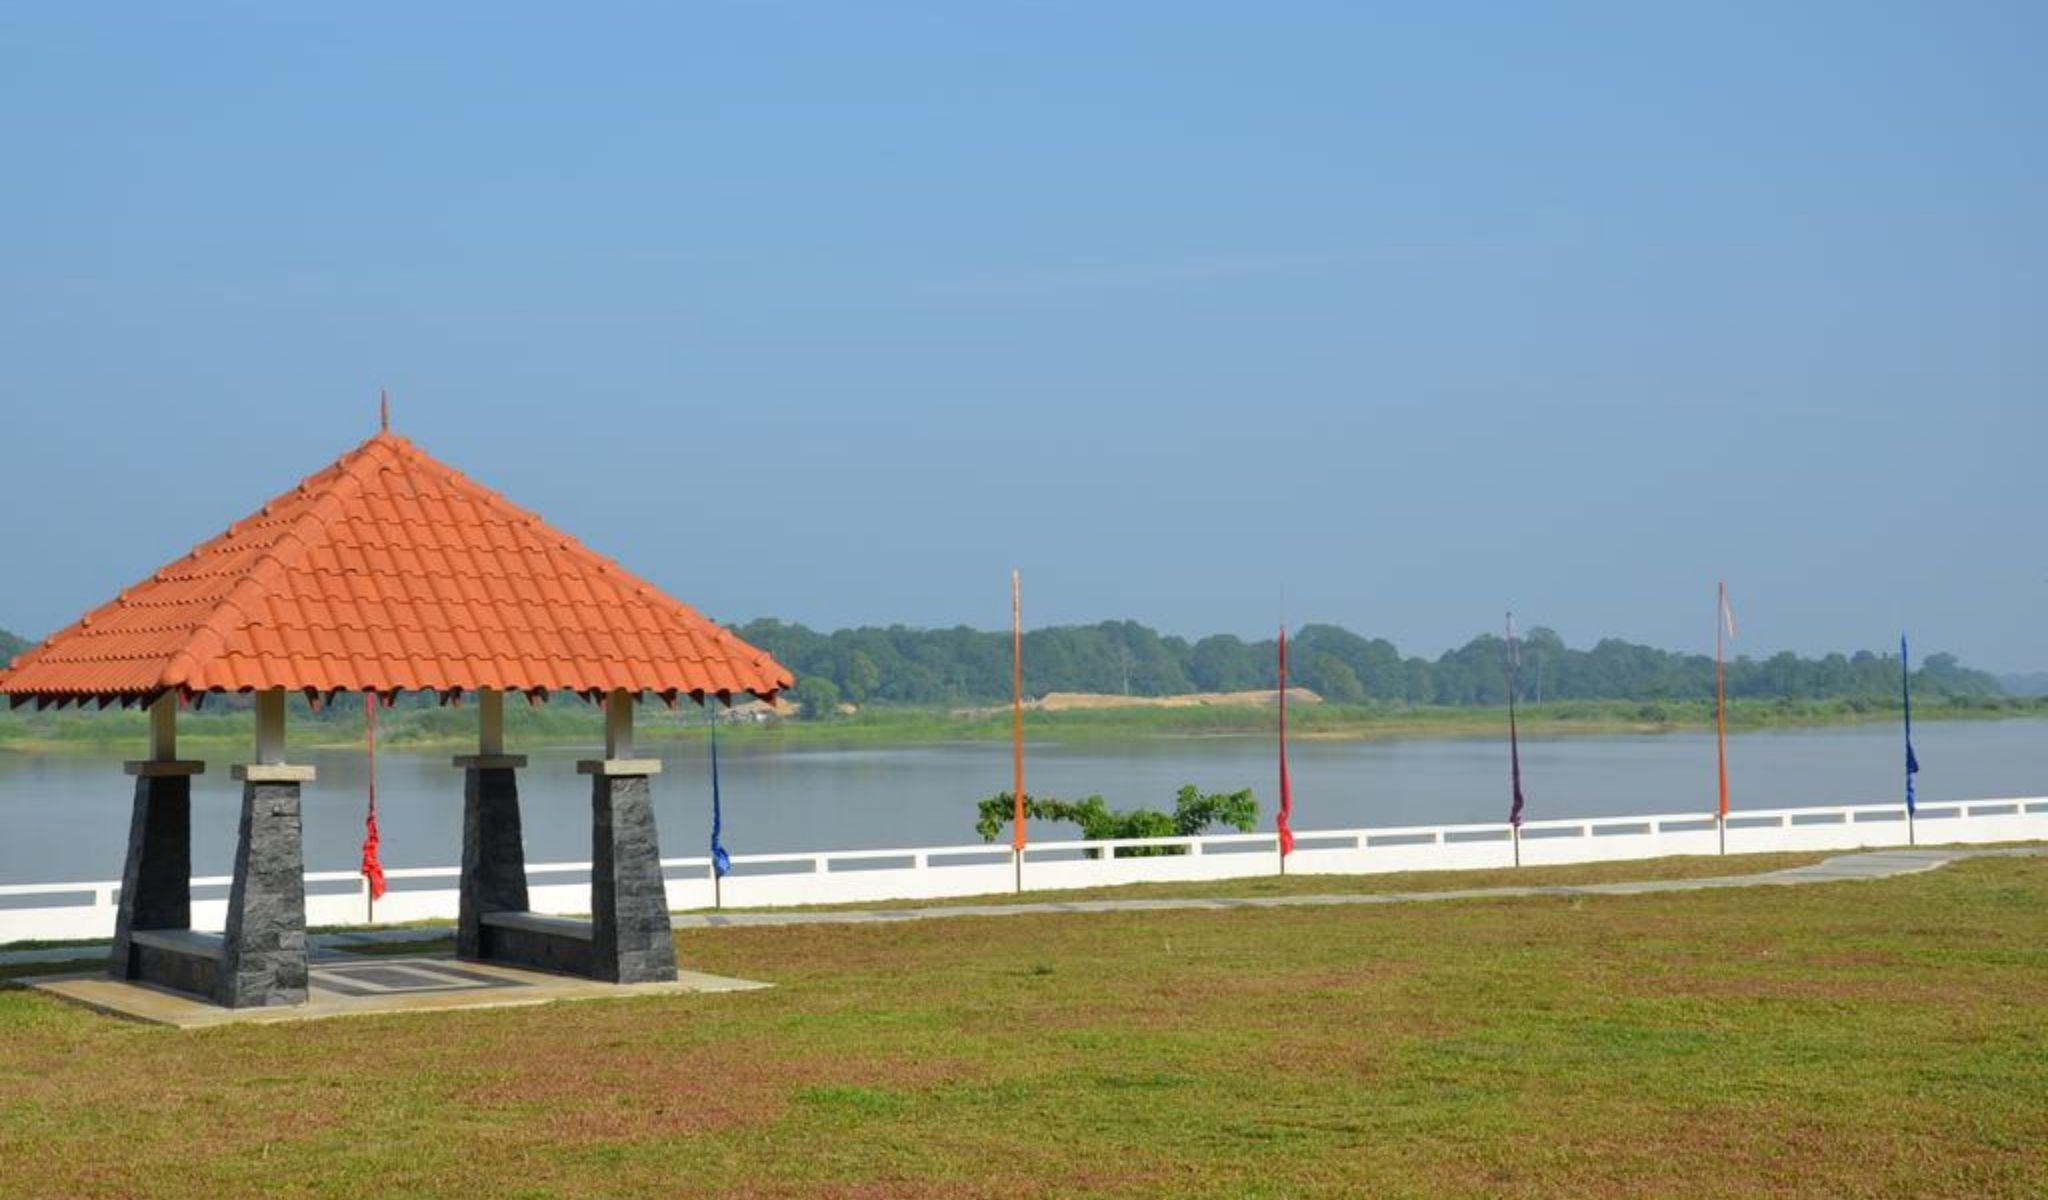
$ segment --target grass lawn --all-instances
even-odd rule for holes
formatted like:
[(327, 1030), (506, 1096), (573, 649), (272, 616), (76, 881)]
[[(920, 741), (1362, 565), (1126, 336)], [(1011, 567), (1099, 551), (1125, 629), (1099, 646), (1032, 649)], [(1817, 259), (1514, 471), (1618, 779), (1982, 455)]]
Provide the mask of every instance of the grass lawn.
[(11, 1197), (938, 1196), (2042, 1196), (2048, 1179), (2048, 859), (2003, 859), (1885, 881), (1631, 897), (1494, 899), (1419, 906), (1040, 916), (883, 926), (726, 929), (678, 935), (687, 966), (776, 982), (771, 991), (177, 1032), (126, 1025), (20, 991), (0, 992), (0, 1194)]

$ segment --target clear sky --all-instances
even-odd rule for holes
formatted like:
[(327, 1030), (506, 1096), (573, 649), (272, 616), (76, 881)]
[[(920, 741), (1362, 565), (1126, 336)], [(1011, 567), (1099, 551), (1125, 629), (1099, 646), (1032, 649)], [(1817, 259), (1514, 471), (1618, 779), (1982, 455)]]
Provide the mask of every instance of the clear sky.
[(1710, 646), (1713, 580), (1729, 579), (1748, 654), (1886, 646), (1899, 632), (1993, 670), (2048, 669), (2048, 7), (2037, 3), (1600, 5), (1174, 3), (525, 5), (350, 5), (313, 15), (267, 6), (10, 6), (0, 21), (0, 402), (8, 512), (0, 626), (45, 634), (371, 434), (378, 386), (390, 387), (399, 430), (722, 620), (772, 614), (813, 623), (1003, 624), (1009, 567), (1022, 567), (1032, 624), (1132, 617), (1190, 635), (1326, 619), (1430, 653), (1495, 625), (1506, 606), (1579, 642), (1608, 633), (1676, 648)]

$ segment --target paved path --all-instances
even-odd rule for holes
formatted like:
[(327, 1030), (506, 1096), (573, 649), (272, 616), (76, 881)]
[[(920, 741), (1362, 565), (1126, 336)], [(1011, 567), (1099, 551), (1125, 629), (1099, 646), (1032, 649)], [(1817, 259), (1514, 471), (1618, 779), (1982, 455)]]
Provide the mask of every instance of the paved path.
[[(1901, 849), (1836, 856), (1812, 865), (1764, 873), (1682, 879), (1629, 881), (1578, 885), (1518, 886), (1388, 893), (1319, 894), (1242, 898), (1163, 898), (936, 906), (917, 908), (817, 911), (761, 911), (675, 914), (672, 919), (676, 929), (732, 928), (840, 924), (878, 924), (939, 919), (1077, 913), (1244, 909), (1385, 904), (1524, 896), (1558, 897), (1643, 894), (1757, 886), (1787, 886), (1893, 877), (1933, 870), (1957, 860), (1975, 857), (2048, 857), (2048, 846), (2002, 849)], [(326, 958), (355, 946), (421, 941), (443, 937), (446, 931), (436, 928), (367, 930), (313, 935), (309, 940), (318, 957)], [(0, 952), (0, 965), (73, 961), (105, 956), (108, 945), (95, 945)]]

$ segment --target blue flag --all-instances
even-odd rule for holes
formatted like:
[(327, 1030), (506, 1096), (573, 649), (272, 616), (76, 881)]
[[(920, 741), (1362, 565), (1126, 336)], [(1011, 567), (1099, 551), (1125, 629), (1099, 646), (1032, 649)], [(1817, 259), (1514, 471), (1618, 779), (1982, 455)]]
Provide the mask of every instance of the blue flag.
[(722, 820), (722, 810), (717, 745), (717, 714), (715, 709), (710, 709), (711, 724), (710, 737), (710, 755), (713, 808), (710, 846), (715, 875), (721, 878), (730, 873), (730, 857), (721, 844)]
[(1913, 747), (1912, 738), (1910, 695), (1910, 675), (1907, 638), (1902, 632), (1901, 641), (1902, 700), (1904, 722), (1905, 768), (1905, 800), (1909, 816), (1916, 812), (1915, 776), (1921, 769)]

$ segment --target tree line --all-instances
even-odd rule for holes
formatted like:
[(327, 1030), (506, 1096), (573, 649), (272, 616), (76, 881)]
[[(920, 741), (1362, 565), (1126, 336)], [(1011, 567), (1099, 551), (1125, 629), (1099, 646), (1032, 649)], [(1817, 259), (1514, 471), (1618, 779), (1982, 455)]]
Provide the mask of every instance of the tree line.
[[(828, 708), (833, 702), (943, 705), (998, 703), (1010, 696), (1010, 635), (1003, 631), (863, 627), (824, 633), (773, 618), (734, 625), (737, 634), (775, 655), (799, 680), (797, 698)], [(1277, 684), (1277, 647), (1273, 639), (1247, 641), (1226, 633), (1193, 640), (1160, 634), (1134, 620), (1036, 629), (1024, 633), (1025, 687), (1030, 697), (1057, 691), (1149, 696), (1270, 689)], [(1455, 706), (1499, 705), (1506, 703), (1505, 646), (1500, 635), (1484, 634), (1434, 659), (1402, 655), (1391, 640), (1365, 637), (1335, 625), (1311, 623), (1290, 637), (1290, 681), (1337, 703), (1379, 702)], [(1520, 697), (1529, 700), (1679, 700), (1711, 697), (1714, 665), (1709, 655), (1677, 653), (1608, 638), (1587, 649), (1571, 648), (1551, 629), (1535, 627), (1520, 642)], [(1897, 656), (1867, 651), (1810, 658), (1784, 652), (1759, 660), (1739, 656), (1727, 664), (1727, 690), (1733, 698), (1883, 698), (1897, 694)], [(1928, 655), (1914, 674), (1915, 694), (1989, 696), (2005, 694), (1996, 676), (1962, 666), (1950, 653)], [(0, 629), (0, 665), (29, 647), (28, 641)]]
[[(737, 634), (774, 655), (799, 678), (799, 699), (925, 705), (999, 703), (1010, 691), (1010, 635), (1003, 631), (862, 627), (826, 633), (771, 618), (734, 625)], [(1024, 635), (1025, 693), (1082, 692), (1148, 696), (1269, 689), (1277, 684), (1277, 644), (1222, 634), (1191, 640), (1161, 634), (1133, 620), (1029, 630)], [(1472, 706), (1506, 703), (1505, 642), (1498, 634), (1484, 634), (1433, 659), (1404, 654), (1388, 639), (1366, 637), (1332, 624), (1310, 624), (1289, 635), (1290, 683), (1311, 689), (1332, 702)], [(1611, 638), (1584, 649), (1569, 647), (1555, 631), (1538, 626), (1519, 639), (1519, 695), (1526, 700), (1680, 700), (1712, 697), (1714, 672), (1712, 656), (1668, 651)], [(1737, 657), (1726, 664), (1727, 692), (1734, 698), (1884, 698), (1898, 694), (1898, 656), (1867, 650), (1808, 658), (1785, 651), (1763, 659)], [(1928, 655), (1914, 672), (1915, 694), (1993, 696), (2004, 694), (1995, 676), (1962, 666), (1952, 654)]]

